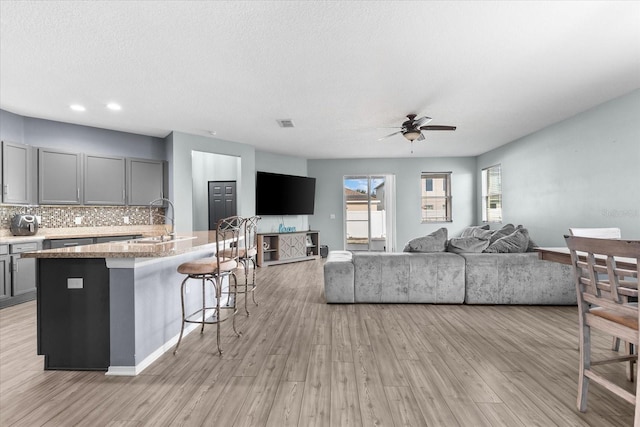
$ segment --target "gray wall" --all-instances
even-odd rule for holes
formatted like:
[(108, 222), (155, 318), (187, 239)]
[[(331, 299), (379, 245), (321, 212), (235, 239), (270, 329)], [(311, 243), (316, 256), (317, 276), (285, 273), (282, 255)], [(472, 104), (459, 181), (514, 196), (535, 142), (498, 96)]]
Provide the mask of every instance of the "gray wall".
[(209, 208), (208, 197), (208, 181), (236, 181), (240, 171), (240, 159), (239, 157), (216, 154), (197, 151), (192, 151), (192, 158), (193, 198), (193, 230), (208, 230), (208, 212)]
[[(256, 151), (256, 171), (260, 171), (301, 176), (307, 176), (307, 160), (301, 158)], [(276, 232), (281, 223), (287, 227), (296, 227), (297, 230), (306, 230), (309, 228), (308, 215), (287, 215), (285, 216), (263, 216), (259, 224), (259, 232)], [(318, 199), (316, 194), (316, 208), (318, 204)]]
[(85, 126), (20, 116), (0, 109), (0, 139), (23, 143), (37, 147), (43, 147), (94, 154), (112, 155), (163, 160), (167, 160), (164, 141), (160, 138)]
[[(343, 177), (347, 175), (368, 174), (391, 174), (396, 176), (396, 249), (401, 251), (406, 242), (415, 237), (425, 235), (441, 227), (447, 227), (450, 237), (459, 234), (464, 227), (476, 223), (475, 210), (475, 189), (476, 159), (469, 157), (457, 158), (422, 158), (382, 159), (308, 160), (308, 175), (316, 178), (316, 203), (315, 214), (309, 218), (311, 228), (319, 230), (321, 243), (328, 245), (330, 250), (343, 249), (344, 239)], [(421, 224), (421, 172), (446, 172), (452, 171), (452, 204), (453, 222)], [(335, 220), (329, 217), (335, 214)]]
[(174, 131), (171, 135), (166, 138), (167, 150), (172, 161), (169, 166), (169, 180), (170, 184), (169, 195), (174, 202), (176, 210), (176, 229), (180, 232), (188, 232), (194, 230), (193, 217), (193, 188), (192, 155), (193, 151), (218, 154), (240, 158), (240, 172), (237, 179), (238, 205), (238, 214), (242, 216), (251, 216), (255, 211), (255, 149), (250, 145), (227, 141), (214, 138), (188, 134)]
[[(629, 94), (608, 102), (478, 157), (476, 176), (480, 176), (481, 169), (498, 163), (502, 165), (503, 205), (503, 223), (525, 224), (536, 243), (541, 246), (564, 246), (563, 235), (567, 233), (569, 227), (620, 227), (624, 238), (640, 239), (640, 89)], [(481, 200), (478, 196), (476, 210), (481, 219)], [(477, 188), (480, 195), (480, 183), (478, 178)]]

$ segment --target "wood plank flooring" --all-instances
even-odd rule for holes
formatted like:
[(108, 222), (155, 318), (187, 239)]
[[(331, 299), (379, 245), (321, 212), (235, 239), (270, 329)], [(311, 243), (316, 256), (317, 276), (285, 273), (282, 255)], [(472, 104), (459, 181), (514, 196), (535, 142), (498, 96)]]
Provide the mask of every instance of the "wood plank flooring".
[[(576, 307), (471, 306), (461, 305), (327, 305), (323, 299), (322, 260), (262, 268), (257, 271), (259, 307), (249, 303), (249, 318), (240, 310), (236, 323), (243, 336), (235, 338), (229, 323), (222, 326), (223, 357), (217, 356), (214, 327), (186, 336), (176, 357), (170, 351), (136, 377), (109, 377), (100, 372), (44, 371), (42, 357), (36, 355), (36, 304), (32, 302), (0, 310), (0, 426), (257, 426), (509, 426), (632, 426), (633, 407), (594, 384), (590, 388), (588, 411), (585, 415), (576, 411), (578, 352)], [(623, 365), (601, 367), (631, 392), (634, 385), (626, 382)], [(610, 354), (610, 337), (594, 335), (597, 354)]]

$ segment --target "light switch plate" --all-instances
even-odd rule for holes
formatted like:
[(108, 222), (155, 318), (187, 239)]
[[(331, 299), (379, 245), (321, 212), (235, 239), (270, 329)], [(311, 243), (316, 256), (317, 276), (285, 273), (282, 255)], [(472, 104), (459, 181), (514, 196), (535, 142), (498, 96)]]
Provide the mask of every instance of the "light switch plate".
[(83, 278), (67, 278), (67, 288), (70, 289), (82, 289), (83, 287)]

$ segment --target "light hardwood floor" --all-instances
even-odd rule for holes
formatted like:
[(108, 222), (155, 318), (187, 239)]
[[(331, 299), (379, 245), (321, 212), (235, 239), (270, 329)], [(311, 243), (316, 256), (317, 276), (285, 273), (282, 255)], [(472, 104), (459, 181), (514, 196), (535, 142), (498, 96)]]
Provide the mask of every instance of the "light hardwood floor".
[[(458, 305), (326, 305), (322, 285), (322, 260), (257, 269), (260, 306), (250, 306), (252, 314), (248, 318), (239, 312), (237, 325), (243, 336), (236, 339), (229, 324), (223, 325), (223, 357), (216, 355), (215, 328), (208, 328), (203, 335), (193, 332), (184, 339), (177, 357), (168, 352), (137, 377), (106, 377), (103, 372), (43, 371), (42, 357), (36, 355), (36, 306), (33, 302), (0, 310), (0, 426), (115, 426), (161, 425), (277, 426), (556, 426), (632, 426), (633, 406), (592, 384), (587, 415), (575, 410), (578, 360), (577, 307), (472, 306)], [(631, 391), (634, 387), (624, 380), (624, 366), (603, 367)], [(611, 342), (607, 336), (594, 336), (597, 351), (608, 355)]]

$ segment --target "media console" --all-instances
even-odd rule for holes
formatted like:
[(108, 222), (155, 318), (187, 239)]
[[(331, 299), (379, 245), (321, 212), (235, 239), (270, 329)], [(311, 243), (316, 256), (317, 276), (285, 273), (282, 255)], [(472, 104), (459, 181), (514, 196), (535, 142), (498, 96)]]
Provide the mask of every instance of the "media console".
[(300, 232), (274, 233), (264, 233), (258, 234), (258, 247), (257, 262), (258, 266), (262, 267), (293, 262), (312, 260), (319, 258), (319, 233), (316, 231), (302, 231)]

